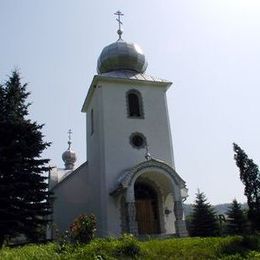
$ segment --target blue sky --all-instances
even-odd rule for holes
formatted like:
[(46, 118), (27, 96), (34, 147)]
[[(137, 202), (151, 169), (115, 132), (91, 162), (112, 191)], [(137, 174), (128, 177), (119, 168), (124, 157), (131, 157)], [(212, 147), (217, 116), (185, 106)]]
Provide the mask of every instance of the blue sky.
[(260, 122), (259, 118), (260, 104), (260, 80), (259, 76), (260, 60), (260, 2), (256, 0), (198, 0), (126, 1), (112, 0), (108, 1), (64, 0), (0, 0), (0, 81), (4, 81), (14, 68), (19, 68), (24, 82), (29, 82), (28, 90), (32, 92), (30, 99), (33, 103), (31, 107), (31, 118), (45, 124), (44, 131), (46, 140), (52, 142), (52, 146), (44, 153), (45, 157), (51, 158), (54, 164), (62, 168), (61, 153), (67, 149), (67, 132), (70, 127), (73, 132), (72, 145), (78, 156), (78, 166), (86, 159), (85, 117), (80, 111), (91, 81), (96, 71), (96, 61), (103, 47), (117, 40), (117, 25), (113, 13), (119, 9), (125, 14), (123, 18), (124, 40), (132, 42), (137, 42), (143, 49), (148, 61), (147, 73), (175, 82), (167, 94), (173, 141), (176, 167), (179, 174), (186, 180), (190, 196), (187, 202), (193, 202), (195, 194), (198, 188), (205, 193), (211, 203), (230, 202), (234, 197), (244, 203), (243, 187), (239, 179), (239, 174), (233, 159), (232, 142), (238, 143), (256, 163), (260, 161)]

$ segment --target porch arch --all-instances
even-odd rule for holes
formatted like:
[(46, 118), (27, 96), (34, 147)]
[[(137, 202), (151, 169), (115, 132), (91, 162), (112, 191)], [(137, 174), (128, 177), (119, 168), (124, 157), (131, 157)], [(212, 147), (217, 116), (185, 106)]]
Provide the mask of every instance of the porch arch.
[(155, 183), (157, 188), (158, 202), (161, 200), (158, 204), (159, 210), (159, 229), (161, 233), (165, 233), (165, 220), (165, 210), (163, 202), (170, 193), (173, 202), (171, 207), (168, 212), (172, 213), (172, 225), (175, 226), (175, 233), (180, 236), (183, 236), (187, 234), (184, 221), (183, 220), (183, 213), (181, 189), (185, 187), (185, 183), (172, 167), (161, 161), (153, 159), (150, 159), (139, 164), (132, 168), (127, 170), (119, 177), (117, 185), (110, 194), (114, 196), (120, 194), (125, 197), (126, 205), (126, 211), (128, 228), (128, 232), (138, 235), (139, 233), (137, 219), (137, 210), (135, 198), (135, 183), (142, 182), (148, 184)]

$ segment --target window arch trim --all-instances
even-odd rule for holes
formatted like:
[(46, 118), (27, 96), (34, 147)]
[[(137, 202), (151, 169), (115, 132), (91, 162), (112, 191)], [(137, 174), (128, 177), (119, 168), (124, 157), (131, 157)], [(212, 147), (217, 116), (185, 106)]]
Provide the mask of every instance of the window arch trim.
[[(143, 101), (142, 95), (139, 90), (134, 89), (132, 89), (127, 91), (126, 96), (127, 114), (128, 118), (139, 119), (144, 119)], [(137, 97), (138, 105), (138, 109), (139, 115), (134, 115), (136, 112), (132, 106), (132, 108), (130, 107), (131, 105), (133, 106), (133, 104), (130, 104), (130, 100), (129, 99), (130, 95), (135, 95)]]

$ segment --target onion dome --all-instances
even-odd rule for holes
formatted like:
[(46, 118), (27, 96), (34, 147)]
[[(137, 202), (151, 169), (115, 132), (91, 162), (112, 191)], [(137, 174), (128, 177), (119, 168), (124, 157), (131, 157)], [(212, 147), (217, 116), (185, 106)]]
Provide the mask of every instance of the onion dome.
[(135, 43), (130, 43), (126, 42), (121, 39), (105, 47), (102, 51), (99, 57), (97, 64), (97, 70), (98, 74), (104, 73), (117, 70), (129, 70), (134, 71), (138, 73), (144, 73), (146, 69), (148, 64), (145, 58), (145, 56), (141, 48)]
[(117, 31), (119, 38), (117, 41), (105, 47), (102, 51), (98, 59), (97, 64), (97, 70), (98, 74), (114, 71), (121, 70), (127, 70), (134, 71), (138, 73), (144, 73), (146, 69), (148, 64), (145, 58), (145, 56), (141, 48), (135, 43), (131, 43), (125, 42), (122, 38), (123, 31), (121, 27), (122, 23), (120, 18), (123, 14), (119, 11), (114, 14), (118, 16), (117, 20), (119, 24), (119, 28)]
[(62, 159), (64, 162), (65, 166), (65, 170), (73, 170), (74, 166), (75, 163), (77, 159), (76, 154), (71, 148), (71, 143), (72, 145), (71, 138), (71, 133), (72, 133), (70, 129), (69, 131), (69, 139), (68, 144), (69, 146), (67, 150), (62, 154)]

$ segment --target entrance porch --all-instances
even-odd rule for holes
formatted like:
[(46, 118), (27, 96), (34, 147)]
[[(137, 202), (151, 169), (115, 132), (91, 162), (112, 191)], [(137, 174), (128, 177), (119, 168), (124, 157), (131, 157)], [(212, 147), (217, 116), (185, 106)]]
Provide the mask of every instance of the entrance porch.
[(149, 159), (151, 160), (145, 161), (126, 171), (124, 173), (119, 179), (117, 187), (112, 191), (111, 195), (116, 196), (120, 196), (121, 229), (123, 233), (131, 233), (138, 236), (149, 235), (166, 235), (187, 236), (187, 233), (184, 219), (182, 202), (185, 197), (184, 193), (186, 190), (185, 183), (175, 171), (173, 168), (161, 161), (153, 159)]

